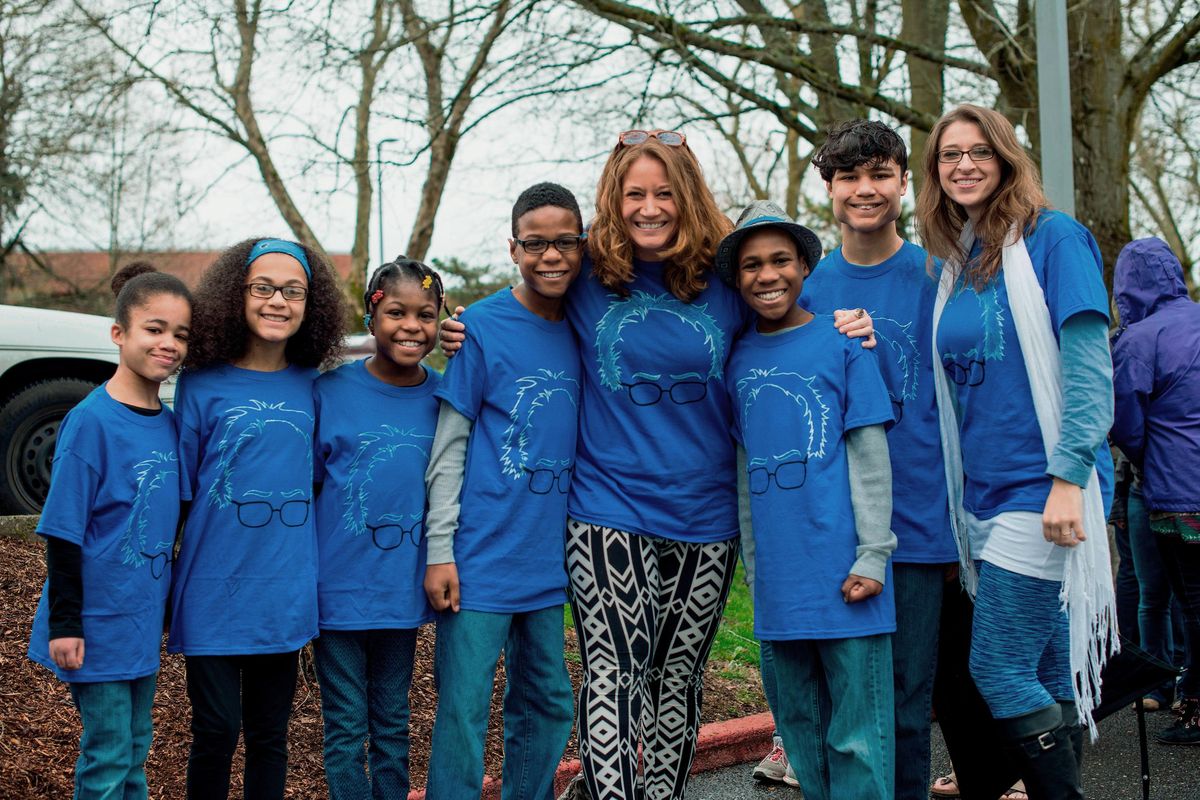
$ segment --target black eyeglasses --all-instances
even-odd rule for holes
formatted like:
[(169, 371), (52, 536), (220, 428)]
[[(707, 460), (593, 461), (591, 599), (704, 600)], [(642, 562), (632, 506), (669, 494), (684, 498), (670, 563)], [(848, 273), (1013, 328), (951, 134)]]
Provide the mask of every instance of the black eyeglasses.
[(307, 288), (299, 286), (287, 286), (277, 287), (270, 284), (260, 283), (245, 284), (245, 287), (253, 297), (261, 299), (271, 299), (277, 291), (285, 300), (296, 302), (305, 300), (308, 292)]
[(791, 460), (778, 464), (774, 470), (769, 470), (764, 467), (758, 467), (748, 470), (749, 487), (752, 494), (760, 495), (767, 492), (773, 479), (777, 487), (782, 490), (798, 489), (805, 484), (807, 473), (806, 459)]
[(655, 383), (649, 382), (621, 383), (628, 390), (631, 401), (637, 406), (650, 406), (659, 403), (664, 395), (668, 396), (671, 401), (678, 405), (683, 405), (703, 401), (707, 395), (707, 381), (687, 380), (676, 382), (665, 388)]
[(943, 360), (943, 367), (956, 385), (972, 387), (979, 386), (984, 382), (986, 375), (986, 368), (985, 361), (971, 358), (965, 365), (959, 362), (951, 360)]
[(552, 244), (559, 253), (575, 252), (586, 238), (586, 234), (573, 236), (565, 236), (550, 240), (538, 238), (524, 240), (514, 238), (514, 242), (524, 249), (528, 254), (540, 254), (546, 252)]
[(889, 395), (893, 409), (894, 420), (893, 425), (898, 425), (903, 418), (904, 410), (904, 403), (902, 399), (897, 399)]
[(618, 137), (620, 145), (627, 146), (635, 146), (644, 143), (653, 137), (663, 144), (672, 147), (682, 146), (686, 140), (684, 134), (676, 131), (668, 131), (662, 130), (648, 131), (635, 129), (621, 132)]
[(937, 157), (939, 162), (945, 164), (958, 164), (961, 160), (964, 154), (969, 156), (972, 162), (979, 162), (991, 160), (994, 156), (995, 152), (993, 148), (986, 146), (976, 146), (964, 151), (962, 150), (949, 148), (938, 152)]
[(286, 500), (281, 506), (277, 507), (266, 501), (252, 501), (246, 502), (232, 501), (237, 508), (238, 521), (245, 527), (254, 528), (260, 528), (268, 525), (277, 512), (281, 523), (287, 527), (301, 527), (308, 521), (310, 500)]
[(386, 551), (394, 550), (402, 544), (407, 537), (415, 547), (419, 546), (424, 536), (424, 520), (419, 520), (413, 525), (407, 528), (397, 523), (390, 523), (374, 526), (369, 525), (365, 526), (371, 531), (373, 544), (379, 549)]
[(525, 467), (524, 470), (529, 476), (528, 486), (531, 492), (542, 495), (549, 494), (556, 486), (559, 494), (567, 494), (569, 490), (569, 483), (573, 467), (567, 467), (558, 472), (547, 468), (531, 469)]
[(153, 578), (157, 580), (162, 578), (170, 564), (174, 562), (171, 548), (154, 553), (141, 552), (140, 554), (150, 562), (150, 569)]

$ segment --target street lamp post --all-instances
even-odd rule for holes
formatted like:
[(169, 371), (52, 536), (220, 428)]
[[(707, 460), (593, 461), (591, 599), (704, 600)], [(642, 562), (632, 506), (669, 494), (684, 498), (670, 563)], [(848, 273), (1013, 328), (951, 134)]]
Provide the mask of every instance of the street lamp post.
[[(381, 263), (386, 257), (384, 247), (384, 210), (383, 187), (383, 169), (382, 150), (384, 145), (390, 143), (398, 141), (398, 138), (384, 138), (377, 142), (376, 149), (378, 226), (379, 230), (379, 259)], [(369, 280), (370, 265), (367, 265)]]

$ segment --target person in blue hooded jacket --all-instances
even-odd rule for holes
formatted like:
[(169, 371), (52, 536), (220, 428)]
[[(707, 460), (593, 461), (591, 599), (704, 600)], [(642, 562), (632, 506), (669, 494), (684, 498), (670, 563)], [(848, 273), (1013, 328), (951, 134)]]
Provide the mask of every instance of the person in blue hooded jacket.
[(1170, 585), (1183, 610), (1186, 670), (1178, 690), (1182, 700), (1179, 719), (1155, 738), (1163, 744), (1200, 744), (1200, 306), (1189, 298), (1180, 263), (1164, 241), (1155, 238), (1133, 241), (1122, 250), (1114, 270), (1114, 294), (1123, 330), (1113, 348), (1115, 409), (1112, 440), (1142, 472), (1142, 491), (1152, 530)]

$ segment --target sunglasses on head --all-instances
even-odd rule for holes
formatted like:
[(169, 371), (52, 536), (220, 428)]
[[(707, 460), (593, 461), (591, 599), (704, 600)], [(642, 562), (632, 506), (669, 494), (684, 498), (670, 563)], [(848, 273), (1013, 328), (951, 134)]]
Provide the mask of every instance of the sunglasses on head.
[(623, 146), (634, 146), (642, 144), (652, 138), (657, 139), (660, 143), (672, 147), (679, 147), (684, 145), (686, 140), (683, 133), (672, 131), (656, 130), (652, 131), (638, 130), (628, 130), (619, 134), (619, 144)]

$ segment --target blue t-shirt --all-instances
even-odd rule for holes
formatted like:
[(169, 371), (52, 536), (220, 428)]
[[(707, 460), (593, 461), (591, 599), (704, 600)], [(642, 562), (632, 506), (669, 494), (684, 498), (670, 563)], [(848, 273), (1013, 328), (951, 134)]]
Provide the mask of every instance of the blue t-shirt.
[(153, 416), (140, 415), (109, 396), (106, 383), (96, 388), (67, 415), (59, 429), (53, 462), (49, 494), (37, 528), (39, 535), (59, 538), (81, 546), (83, 603), (81, 611), (85, 649), (83, 665), (79, 670), (61, 670), (49, 659), (48, 581), (37, 608), (29, 650), (30, 658), (55, 672), (61, 681), (97, 682), (135, 679), (158, 672), (165, 604), (171, 581), (171, 556), (179, 514), (180, 478), (174, 421), (168, 408)]
[(314, 369), (291, 366), (276, 372), (258, 372), (225, 364), (182, 374), (176, 396), (183, 498), (191, 503), (175, 568), (172, 621), (167, 649), (189, 655), (230, 655), (287, 652), (298, 649), (317, 634), (316, 551), (313, 498)]
[(844, 433), (855, 428), (891, 422), (894, 413), (874, 354), (837, 332), (832, 317), (819, 315), (806, 325), (769, 337), (750, 331), (737, 343), (730, 361), (727, 382), (734, 401), (734, 434), (746, 451), (756, 568), (754, 585), (755, 637), (761, 640), (848, 638), (895, 631), (895, 612), (890, 567), (882, 594), (850, 605), (844, 602), (840, 589), (855, 561), (858, 540), (851, 498)]
[(734, 450), (729, 437), (731, 409), (723, 383), (731, 344), (745, 327), (749, 312), (739, 295), (710, 272), (706, 273), (707, 287), (692, 303), (683, 303), (665, 288), (662, 263), (636, 261), (629, 297), (621, 298), (605, 289), (591, 273), (591, 262), (585, 258), (583, 274), (571, 285), (566, 314), (580, 341), (584, 380), (584, 395), (577, 463), (569, 505), (571, 517), (629, 532), (695, 542), (723, 541), (738, 535)]
[(412, 629), (433, 619), (423, 587), (426, 558), (425, 528), (425, 475), (438, 416), (438, 403), (434, 395), (442, 376), (426, 368), (424, 383), (410, 387), (392, 386), (369, 374), (365, 358), (325, 373), (313, 384), (317, 421), (315, 438), (314, 481), (324, 484), (316, 502), (319, 625), (322, 630)]
[(805, 281), (800, 304), (817, 313), (828, 314), (839, 308), (865, 307), (872, 317), (878, 343), (875, 352), (898, 422), (887, 432), (893, 483), (892, 529), (899, 541), (892, 560), (897, 563), (944, 563), (957, 561), (958, 556), (949, 521), (947, 493), (933, 379), (932, 316), (937, 287), (926, 270), (926, 251), (906, 241), (894, 255), (876, 266), (861, 266), (848, 263), (839, 247), (828, 254)]
[[(960, 285), (945, 305), (937, 333), (939, 358), (958, 400), (961, 444), (965, 480), (964, 507), (981, 520), (1009, 511), (1043, 512), (1051, 485), (1043, 442), (1032, 400), (1032, 392), (1014, 324), (1002, 271), (979, 293), (970, 284)], [(1061, 212), (1045, 211), (1032, 232), (1026, 232), (1025, 243), (1038, 282), (1042, 289), (1056, 337), (1064, 321), (1077, 313), (1092, 312), (1108, 317), (1109, 302), (1102, 275), (1103, 263), (1095, 240), (1085, 227)], [(1096, 467), (1105, 497), (1111, 497), (1112, 463), (1106, 443), (1098, 449)], [(977, 241), (970, 255), (975, 258), (981, 250)]]
[(460, 353), (450, 361), (437, 395), (473, 423), (466, 456), (458, 524), (452, 545), (460, 584), (462, 609), (513, 614), (566, 603), (565, 534), (567, 495), (574, 471), (580, 387), (579, 350), (567, 322), (549, 322), (523, 307), (508, 288), (472, 305), (464, 315), (468, 335)]

